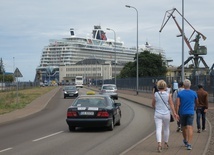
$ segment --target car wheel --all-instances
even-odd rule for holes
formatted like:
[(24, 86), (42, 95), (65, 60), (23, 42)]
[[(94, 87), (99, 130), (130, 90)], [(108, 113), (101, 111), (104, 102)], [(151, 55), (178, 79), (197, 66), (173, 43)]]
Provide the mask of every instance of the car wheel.
[(120, 126), (121, 124), (120, 119), (119, 119), (116, 125)]
[(113, 131), (114, 127), (114, 123), (112, 119), (111, 125), (108, 127), (108, 128), (109, 131)]
[(66, 97), (67, 96), (64, 96), (64, 100)]
[(69, 131), (75, 131), (75, 128), (77, 127), (69, 126)]

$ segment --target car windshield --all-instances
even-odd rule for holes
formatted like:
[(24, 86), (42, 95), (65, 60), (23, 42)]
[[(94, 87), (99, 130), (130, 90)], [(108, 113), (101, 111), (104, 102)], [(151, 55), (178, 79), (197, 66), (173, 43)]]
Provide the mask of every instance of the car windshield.
[(73, 105), (73, 106), (82, 107), (106, 107), (107, 105), (107, 103), (104, 97), (82, 97), (77, 100), (76, 101)]
[(103, 86), (103, 89), (108, 90), (112, 90), (116, 89), (116, 86)]
[(71, 86), (69, 87), (65, 87), (64, 90), (76, 90), (76, 87), (75, 86)]

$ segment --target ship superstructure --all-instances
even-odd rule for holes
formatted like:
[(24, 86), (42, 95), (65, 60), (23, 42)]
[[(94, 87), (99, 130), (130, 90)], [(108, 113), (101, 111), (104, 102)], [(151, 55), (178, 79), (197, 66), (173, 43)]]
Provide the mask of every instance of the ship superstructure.
[[(134, 57), (136, 53), (136, 48), (129, 48), (124, 46), (123, 42), (111, 40), (112, 39), (107, 39), (105, 32), (101, 28), (101, 26), (94, 26), (92, 33), (92, 37), (79, 37), (75, 36), (74, 29), (70, 29), (71, 36), (67, 38), (59, 39), (57, 40), (51, 39), (49, 45), (44, 47), (41, 58), (40, 62), (40, 66), (37, 67), (37, 75), (36, 79), (38, 79), (41, 81), (48, 81), (52, 80), (59, 81), (59, 66), (66, 66), (75, 65), (76, 63), (93, 56), (94, 57), (107, 61), (110, 61), (113, 65), (114, 63), (124, 65), (125, 63), (134, 61)], [(164, 54), (163, 50), (159, 49), (152, 52)], [(152, 47), (144, 46), (147, 48), (151, 48)], [(116, 53), (116, 59), (114, 58)]]

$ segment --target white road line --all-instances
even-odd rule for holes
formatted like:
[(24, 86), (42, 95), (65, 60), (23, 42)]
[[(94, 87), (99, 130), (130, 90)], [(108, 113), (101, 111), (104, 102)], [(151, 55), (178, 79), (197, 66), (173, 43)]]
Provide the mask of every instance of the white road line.
[(46, 138), (50, 138), (48, 137), (54, 136), (63, 132), (65, 131), (61, 131), (54, 133), (40, 138), (33, 140), (33, 142), (34, 142), (45, 139)]
[(0, 150), (0, 153), (13, 149), (11, 148), (6, 148), (8, 149)]

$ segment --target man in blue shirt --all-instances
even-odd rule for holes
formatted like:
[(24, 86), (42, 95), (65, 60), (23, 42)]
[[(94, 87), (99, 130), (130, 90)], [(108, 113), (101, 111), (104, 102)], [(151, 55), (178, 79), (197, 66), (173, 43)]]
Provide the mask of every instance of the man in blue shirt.
[(192, 150), (191, 143), (193, 136), (193, 127), (194, 113), (195, 107), (198, 102), (198, 100), (196, 92), (190, 89), (191, 85), (191, 81), (187, 79), (185, 79), (184, 82), (184, 90), (179, 92), (177, 97), (177, 101), (176, 108), (178, 114), (179, 112), (180, 116), (180, 120), (182, 128), (182, 132), (184, 140), (183, 141), (188, 150)]

